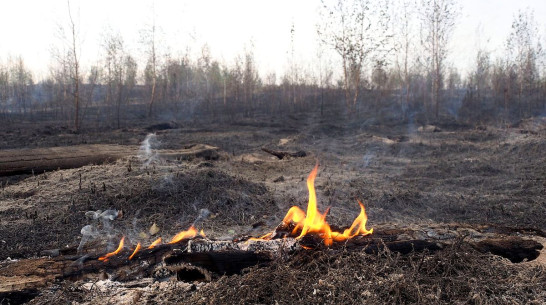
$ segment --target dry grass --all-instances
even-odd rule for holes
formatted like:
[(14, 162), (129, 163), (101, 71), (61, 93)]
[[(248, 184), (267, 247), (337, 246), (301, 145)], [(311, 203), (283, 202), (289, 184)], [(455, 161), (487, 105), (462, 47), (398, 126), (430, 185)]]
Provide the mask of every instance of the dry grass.
[[(253, 268), (241, 275), (225, 276), (214, 282), (178, 285), (173, 283), (161, 288), (140, 293), (137, 303), (142, 304), (335, 304), (542, 304), (546, 297), (546, 270), (543, 265), (527, 264), (512, 264), (501, 258), (477, 253), (460, 242), (449, 248), (435, 253), (416, 253), (403, 256), (388, 251), (371, 256), (360, 252), (343, 250), (302, 251), (278, 260), (264, 268)], [(86, 304), (104, 304), (115, 297), (118, 301), (121, 294), (114, 289), (85, 294), (80, 283), (62, 286), (35, 299), (31, 304), (69, 303)], [(126, 296), (135, 295), (125, 292)]]

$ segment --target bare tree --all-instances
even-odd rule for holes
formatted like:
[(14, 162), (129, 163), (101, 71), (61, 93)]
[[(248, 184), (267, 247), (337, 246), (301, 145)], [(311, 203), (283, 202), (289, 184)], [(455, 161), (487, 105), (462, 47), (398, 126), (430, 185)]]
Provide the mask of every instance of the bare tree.
[(105, 78), (108, 90), (107, 91), (107, 100), (116, 105), (115, 106), (117, 128), (120, 128), (121, 124), (121, 107), (127, 100), (128, 90), (135, 86), (136, 70), (136, 63), (132, 57), (126, 53), (123, 39), (119, 33), (110, 33), (105, 36), (103, 46), (105, 53)]
[(296, 32), (294, 23), (292, 21), (290, 32), (290, 48), (289, 71), (289, 75), (287, 75), (287, 79), (289, 80), (291, 88), (290, 92), (292, 96), (291, 100), (293, 109), (295, 109), (298, 101), (297, 98), (296, 89), (299, 79), (298, 81), (300, 71), (295, 57), (295, 36)]
[(343, 85), (346, 97), (346, 102), (351, 112), (355, 112), (359, 93), (363, 69), (379, 57), (383, 57), (388, 49), (387, 42), (390, 37), (387, 32), (389, 17), (387, 12), (388, 8), (386, 1), (357, 0), (337, 0), (334, 4), (323, 1), (322, 13), (325, 20), (323, 24), (318, 25), (318, 33), (325, 44), (331, 46), (340, 56), (342, 61)]
[(154, 8), (152, 11), (152, 21), (151, 25), (147, 28), (141, 31), (141, 42), (145, 49), (144, 51), (147, 57), (146, 61), (145, 74), (145, 79), (146, 83), (150, 88), (150, 96), (148, 106), (148, 117), (151, 117), (153, 111), (154, 103), (156, 99), (156, 93), (158, 77), (158, 68), (160, 65), (159, 60), (160, 60), (158, 52), (158, 29), (156, 25), (155, 10)]
[(98, 125), (100, 121), (101, 107), (95, 101), (95, 91), (99, 84), (102, 74), (103, 70), (101, 66), (97, 65), (92, 65), (90, 71), (87, 77), (87, 81), (82, 93), (84, 97), (85, 102), (83, 111), (81, 116), (83, 122), (88, 112), (87, 110), (90, 108), (94, 108), (96, 116), (96, 120), (95, 121)]
[(395, 62), (396, 76), (399, 80), (404, 97), (404, 101), (402, 107), (404, 111), (404, 115), (407, 115), (406, 111), (409, 109), (410, 99), (410, 88), (412, 63), (414, 62), (412, 54), (415, 50), (415, 18), (416, 12), (414, 8), (415, 6), (415, 0), (403, 0), (398, 2), (398, 6), (395, 9), (392, 19), (394, 40), (394, 48), (396, 52), (395, 57)]
[(422, 43), (426, 52), (426, 60), (429, 70), (429, 74), (431, 78), (431, 102), (434, 106), (435, 117), (438, 119), (440, 98), (440, 91), (443, 86), (446, 58), (448, 54), (448, 45), (455, 23), (459, 10), (455, 0), (421, 0), (422, 9), (421, 14), (421, 19), (423, 32)]
[(52, 49), (52, 55), (56, 62), (56, 65), (51, 67), (51, 76), (55, 81), (59, 90), (55, 95), (60, 95), (56, 102), (58, 103), (62, 114), (65, 103), (70, 102), (73, 108), (73, 125), (76, 132), (80, 129), (81, 125), (80, 118), (80, 86), (81, 82), (80, 53), (80, 45), (78, 33), (78, 27), (72, 13), (70, 0), (67, 0), (68, 20), (67, 25), (59, 25), (59, 38), (61, 42), (61, 49)]
[[(538, 27), (534, 19), (534, 15), (532, 11), (519, 11), (512, 23), (512, 30), (507, 40), (507, 51), (509, 60), (517, 74), (517, 79), (519, 110), (522, 111), (525, 107), (529, 115), (532, 111), (531, 97), (538, 87), (539, 77), (538, 63), (539, 59), (543, 54)], [(527, 108), (522, 104), (527, 101)], [(524, 93), (527, 100), (524, 102)], [(544, 102), (541, 107), (544, 108)]]
[(320, 107), (321, 117), (324, 113), (325, 93), (331, 86), (333, 76), (333, 72), (331, 68), (331, 63), (324, 58), (324, 53), (323, 44), (319, 42), (319, 46), (317, 50), (318, 72), (318, 85), (320, 92)]
[[(6, 107), (12, 108), (12, 110), (18, 110), (23, 115), (27, 115), (27, 113), (32, 113), (32, 107), (31, 103), (32, 99), (32, 92), (34, 85), (34, 83), (31, 71), (27, 68), (22, 57), (20, 56), (13, 58), (9, 57), (6, 67), (0, 69), (0, 95), (0, 102), (4, 101)], [(8, 101), (12, 104), (13, 105), (8, 105)]]
[(9, 93), (10, 89), (9, 84), (9, 72), (7, 68), (3, 65), (0, 65), (0, 113), (6, 113), (8, 109)]
[(247, 115), (252, 114), (255, 110), (255, 101), (254, 96), (256, 91), (261, 84), (257, 69), (253, 51), (252, 44), (250, 48), (246, 50), (244, 57), (244, 63), (242, 79), (243, 93), (243, 103), (245, 104), (246, 110)]
[(80, 128), (80, 68), (79, 49), (78, 36), (76, 25), (73, 18), (70, 4), (70, 0), (67, 0), (67, 4), (69, 20), (69, 29), (71, 38), (69, 50), (69, 57), (71, 64), (71, 72), (72, 80), (74, 88), (73, 93), (73, 97), (75, 109), (74, 118), (74, 127), (77, 132)]

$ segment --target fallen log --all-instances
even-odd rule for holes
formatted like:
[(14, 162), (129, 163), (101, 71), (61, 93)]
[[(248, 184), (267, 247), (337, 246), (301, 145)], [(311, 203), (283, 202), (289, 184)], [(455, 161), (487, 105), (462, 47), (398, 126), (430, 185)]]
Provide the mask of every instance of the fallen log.
[(190, 161), (196, 159), (213, 160), (217, 160), (219, 157), (219, 148), (217, 147), (204, 144), (192, 144), (185, 147), (181, 149), (165, 150), (158, 150), (157, 153), (159, 159), (164, 160)]
[[(138, 154), (138, 147), (134, 146), (93, 144), (91, 145), (80, 145), (61, 147), (40, 148), (26, 149), (12, 149), (0, 151), (0, 176), (6, 176), (35, 173), (38, 174), (59, 169), (65, 169), (76, 168), (92, 164), (102, 164), (115, 161), (124, 157), (135, 156)], [(184, 161), (196, 159), (215, 160), (219, 158), (219, 148), (203, 144), (194, 144), (181, 149), (161, 150), (157, 150), (154, 156), (159, 160)]]
[(281, 160), (288, 157), (289, 158), (295, 158), (304, 157), (307, 155), (305, 151), (290, 152), (286, 151), (279, 151), (270, 149), (263, 147), (262, 150), (263, 151), (270, 154), (275, 156), (279, 159)]
[(101, 164), (114, 161), (122, 157), (133, 154), (137, 151), (136, 147), (116, 145), (107, 145), (97, 144), (95, 145), (80, 145), (60, 147), (22, 149), (10, 149), (0, 151), (0, 176), (5, 176), (34, 173), (39, 174), (51, 170), (75, 168), (91, 164)]

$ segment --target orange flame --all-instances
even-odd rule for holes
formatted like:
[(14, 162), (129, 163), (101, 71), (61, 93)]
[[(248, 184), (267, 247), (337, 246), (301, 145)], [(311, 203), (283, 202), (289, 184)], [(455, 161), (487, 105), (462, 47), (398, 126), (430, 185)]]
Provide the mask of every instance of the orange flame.
[(199, 233), (201, 237), (206, 238), (206, 236), (203, 229), (201, 229)]
[(335, 241), (344, 241), (348, 239), (352, 238), (358, 235), (368, 235), (373, 233), (373, 227), (369, 230), (366, 229), (367, 217), (364, 206), (359, 200), (358, 202), (361, 208), (361, 212), (353, 222), (350, 228), (344, 230), (343, 235), (338, 232), (332, 232), (332, 235)]
[(123, 236), (120, 241), (118, 248), (113, 252), (108, 253), (104, 256), (100, 257), (99, 258), (100, 261), (104, 261), (105, 262), (109, 260), (109, 257), (116, 255), (122, 250), (124, 246), (124, 242), (125, 236)]
[(271, 233), (268, 233), (260, 237), (256, 238), (252, 237), (247, 240), (251, 241), (268, 240), (270, 240), (273, 234), (273, 232), (269, 232)]
[(136, 247), (132, 254), (130, 255), (128, 259), (131, 260), (137, 252), (141, 249), (141, 245), (140, 242), (138, 242)]
[(316, 195), (314, 183), (318, 170), (318, 163), (310, 174), (307, 180), (307, 185), (309, 192), (309, 199), (306, 214), (298, 206), (293, 206), (287, 213), (283, 221), (286, 224), (294, 223), (295, 227), (292, 232), (294, 236), (300, 229), (301, 231), (297, 239), (300, 239), (306, 235), (312, 233), (316, 234), (324, 240), (324, 244), (328, 246), (332, 245), (333, 241), (340, 242), (354, 237), (358, 235), (365, 235), (372, 234), (373, 229), (367, 230), (366, 227), (367, 217), (364, 206), (359, 200), (361, 211), (349, 229), (345, 229), (343, 233), (332, 231), (325, 219), (328, 212), (328, 208), (323, 214), (319, 212), (317, 208)]
[(162, 239), (160, 236), (158, 239), (157, 239), (153, 242), (152, 243), (148, 248), (148, 249), (152, 249), (157, 246), (157, 245), (161, 243)]
[(179, 232), (179, 233), (174, 236), (168, 244), (173, 244), (178, 242), (184, 239), (187, 239), (195, 237), (197, 235), (197, 231), (193, 225), (188, 229), (189, 230)]

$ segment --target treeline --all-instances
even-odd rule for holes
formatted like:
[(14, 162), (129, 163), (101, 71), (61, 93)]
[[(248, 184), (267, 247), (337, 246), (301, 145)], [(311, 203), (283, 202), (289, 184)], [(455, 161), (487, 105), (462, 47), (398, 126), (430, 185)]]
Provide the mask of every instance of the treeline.
[[(289, 68), (279, 77), (273, 73), (261, 75), (251, 47), (228, 64), (213, 58), (208, 47), (204, 46), (198, 56), (168, 54), (159, 48), (157, 29), (154, 23), (142, 32), (142, 46), (145, 56), (138, 59), (128, 51), (123, 38), (113, 30), (102, 35), (100, 60), (94, 65), (82, 68), (78, 52), (76, 24), (71, 18), (67, 24), (65, 44), (53, 54), (52, 65), (46, 78), (37, 82), (21, 56), (0, 63), (0, 116), (6, 120), (51, 120), (72, 126), (77, 130), (83, 127), (120, 128), (137, 119), (191, 120), (201, 119), (234, 121), (259, 115), (280, 116), (294, 112), (323, 111), (335, 107), (348, 116), (357, 117), (363, 113), (375, 113), (380, 117), (389, 116), (404, 119), (417, 114), (429, 120), (440, 120), (448, 116), (471, 122), (486, 122), (507, 123), (524, 117), (546, 114), (546, 82), (545, 55), (541, 47), (539, 31), (532, 12), (522, 10), (514, 18), (502, 57), (492, 58), (490, 49), (479, 48), (472, 70), (462, 76), (453, 63), (447, 61), (452, 31), (457, 24), (458, 8), (455, 0), (421, 0), (418, 12), (411, 0), (401, 0), (393, 7), (386, 1), (357, 0), (347, 1), (341, 0), (322, 5), (323, 23), (318, 26), (321, 51), (310, 68), (304, 68), (295, 61), (292, 49)], [(336, 55), (340, 66), (332, 66), (327, 57), (332, 53)], [(292, 42), (297, 29), (291, 28)]]

